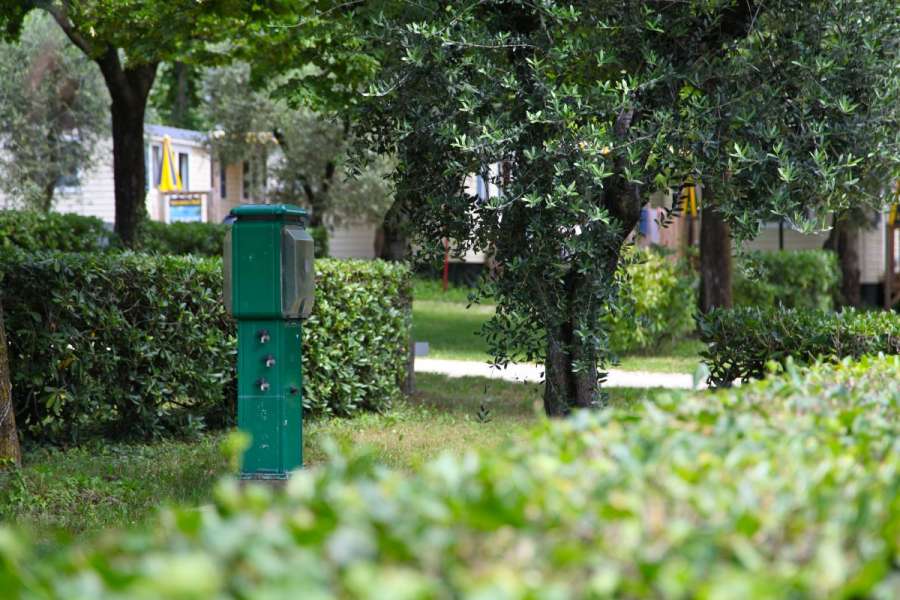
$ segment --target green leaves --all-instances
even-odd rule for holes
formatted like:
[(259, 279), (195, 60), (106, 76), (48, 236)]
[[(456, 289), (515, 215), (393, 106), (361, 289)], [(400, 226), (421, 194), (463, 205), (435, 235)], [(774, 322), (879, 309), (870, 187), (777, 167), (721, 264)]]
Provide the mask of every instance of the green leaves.
[(782, 306), (786, 308), (830, 310), (833, 306), (833, 299), (839, 287), (841, 276), (835, 252), (820, 250), (776, 252), (741, 252), (735, 272), (733, 288), (735, 306)]
[(697, 318), (701, 340), (709, 346), (702, 354), (710, 370), (709, 383), (726, 386), (737, 380), (744, 381), (763, 377), (768, 370), (768, 364), (784, 365), (788, 363), (809, 364), (821, 359), (834, 360), (880, 354), (900, 354), (900, 316), (889, 312), (857, 312), (849, 308), (837, 313), (816, 310), (756, 306), (731, 309), (716, 309)]
[[(0, 252), (0, 269), (4, 274), (3, 302), (8, 333), (18, 427), (30, 438), (58, 443), (79, 442), (92, 437), (156, 437), (189, 434), (202, 427), (220, 427), (234, 421), (235, 326), (223, 307), (222, 259), (122, 253), (64, 253), (33, 250)], [(317, 292), (313, 316), (303, 324), (304, 404), (308, 412), (347, 415), (363, 410), (383, 410), (397, 397), (406, 374), (410, 320), (409, 270), (403, 265), (357, 261), (316, 260)]]
[(320, 468), (297, 473), (281, 495), (226, 479), (217, 488), (213, 507), (166, 510), (144, 529), (112, 532), (84, 543), (37, 550), (23, 535), (0, 529), (0, 578), (9, 597), (73, 597), (89, 583), (92, 598), (148, 596), (261, 597), (434, 599), (449, 598), (722, 598), (743, 594), (753, 598), (895, 597), (900, 515), (900, 396), (895, 385), (900, 358), (891, 357), (817, 366), (802, 373), (791, 364), (784, 375), (718, 394), (674, 392), (628, 407), (548, 422), (502, 448), (460, 456), (444, 455), (410, 474), (388, 470), (360, 451), (348, 457), (334, 452)]
[(673, 261), (659, 253), (641, 250), (626, 254), (623, 259), (625, 264), (619, 271), (620, 299), (614, 310), (603, 316), (602, 323), (608, 333), (612, 349), (619, 353), (644, 349), (662, 344), (688, 334), (694, 328), (693, 315), (696, 305), (696, 277), (686, 263)]

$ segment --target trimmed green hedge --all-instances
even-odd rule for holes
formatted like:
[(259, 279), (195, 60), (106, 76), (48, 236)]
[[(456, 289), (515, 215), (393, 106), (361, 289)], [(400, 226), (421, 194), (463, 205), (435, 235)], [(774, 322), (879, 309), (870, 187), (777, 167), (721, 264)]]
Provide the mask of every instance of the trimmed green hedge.
[[(146, 220), (141, 223), (138, 238), (138, 250), (145, 252), (178, 255), (196, 255), (210, 257), (223, 257), (224, 237), (230, 225), (211, 223), (174, 223), (168, 224), (156, 221)], [(316, 227), (309, 230), (315, 242), (315, 258), (328, 257), (328, 231), (323, 227)]]
[(406, 265), (382, 261), (316, 259), (316, 299), (312, 315), (304, 324), (304, 406), (314, 412), (348, 416), (362, 410), (383, 411), (398, 397), (400, 388), (407, 374), (411, 320), (411, 273)]
[[(0, 249), (17, 248), (28, 251), (54, 250), (68, 252), (91, 252), (122, 249), (119, 239), (114, 232), (106, 228), (102, 220), (70, 213), (42, 213), (34, 211), (0, 210)], [(139, 224), (136, 249), (143, 252), (176, 255), (195, 255), (209, 257), (221, 257), (227, 225), (212, 223), (176, 223), (168, 224), (146, 219)], [(323, 226), (310, 229), (315, 242), (317, 258), (328, 256), (328, 232)]]
[[(0, 254), (0, 269), (5, 275), (2, 292), (9, 343), (17, 421), (22, 432), (30, 438), (61, 443), (80, 441), (90, 437), (153, 437), (190, 432), (202, 426), (220, 426), (229, 422), (234, 414), (234, 326), (222, 303), (222, 260), (126, 253), (12, 253)], [(397, 397), (406, 368), (409, 321), (409, 273), (405, 266), (371, 262), (317, 260), (317, 298), (313, 316), (304, 326), (304, 396), (306, 408), (313, 413), (351, 414), (359, 410), (381, 410)]]
[(57, 250), (70, 252), (99, 251), (109, 247), (115, 239), (115, 235), (105, 227), (101, 219), (73, 214), (51, 213), (43, 213), (32, 211), (0, 210), (0, 249), (18, 248), (27, 251)]
[(764, 376), (769, 362), (784, 364), (790, 359), (806, 365), (820, 359), (839, 359), (880, 353), (900, 355), (900, 314), (887, 312), (860, 312), (849, 309), (839, 312), (752, 307), (744, 307), (730, 310), (717, 309), (698, 317), (699, 335), (708, 348), (701, 354), (710, 370), (709, 383), (716, 385), (728, 385), (737, 380), (743, 381)]
[(835, 253), (823, 250), (769, 252), (755, 251), (744, 253), (736, 266), (733, 291), (735, 306), (758, 306), (763, 307), (779, 305), (788, 308), (829, 310), (833, 308), (833, 299), (840, 284), (841, 274)]
[(615, 312), (604, 317), (613, 351), (620, 353), (654, 347), (690, 333), (694, 327), (693, 315), (696, 305), (696, 279), (686, 262), (673, 260), (656, 251), (634, 250), (632, 254), (626, 257), (626, 264), (619, 270), (620, 290), (618, 305)]
[(168, 224), (146, 219), (139, 225), (138, 238), (138, 247), (141, 251), (158, 253), (163, 254), (186, 255), (190, 254), (209, 257), (221, 257), (223, 253), (224, 238), (229, 226), (224, 224), (208, 223), (174, 223)]
[(4, 254), (0, 267), (5, 273), (3, 294), (17, 422), (25, 436), (59, 442), (76, 442), (96, 435), (152, 437), (185, 431), (203, 424), (222, 425), (230, 412), (225, 393), (233, 379), (234, 350), (233, 327), (221, 304), (221, 261), (124, 253), (32, 253)]
[(568, 420), (548, 422), (533, 434), (500, 450), (439, 458), (412, 475), (388, 470), (363, 456), (348, 459), (335, 453), (324, 467), (297, 473), (281, 497), (255, 485), (241, 490), (235, 481), (223, 481), (210, 508), (167, 510), (145, 529), (110, 533), (91, 542), (38, 554), (21, 535), (0, 529), (0, 582), (8, 597), (325, 598), (391, 599), (758, 598), (897, 598), (900, 564), (900, 394), (895, 386), (900, 357), (818, 368), (715, 395), (674, 393), (632, 408), (577, 414)]

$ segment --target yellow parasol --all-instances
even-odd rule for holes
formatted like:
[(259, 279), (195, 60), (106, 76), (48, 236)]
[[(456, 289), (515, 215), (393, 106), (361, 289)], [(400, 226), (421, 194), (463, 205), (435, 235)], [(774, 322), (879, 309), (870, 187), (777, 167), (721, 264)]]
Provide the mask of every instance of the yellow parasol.
[(162, 167), (159, 187), (159, 191), (164, 192), (178, 191), (182, 189), (182, 183), (174, 159), (170, 137), (167, 135), (163, 137), (162, 154)]
[(682, 214), (689, 214), (696, 219), (698, 213), (696, 195), (696, 187), (691, 183), (684, 185), (681, 192), (682, 206)]

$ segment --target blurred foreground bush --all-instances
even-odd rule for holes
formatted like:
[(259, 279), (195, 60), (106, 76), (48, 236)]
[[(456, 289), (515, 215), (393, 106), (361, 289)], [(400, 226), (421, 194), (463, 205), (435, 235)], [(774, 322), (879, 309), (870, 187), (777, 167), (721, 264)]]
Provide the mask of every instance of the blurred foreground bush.
[(86, 544), (37, 553), (23, 535), (0, 529), (0, 583), (7, 597), (325, 598), (410, 599), (473, 598), (897, 598), (900, 593), (900, 395), (896, 385), (900, 357), (816, 367), (806, 374), (789, 367), (787, 376), (716, 394), (674, 392), (640, 406), (589, 413), (550, 423), (501, 450), (438, 458), (413, 475), (391, 471), (362, 456), (348, 459), (335, 453), (323, 467), (297, 473), (281, 497), (259, 486), (242, 489), (231, 479), (220, 484), (213, 507), (166, 511), (146, 529), (110, 533)]

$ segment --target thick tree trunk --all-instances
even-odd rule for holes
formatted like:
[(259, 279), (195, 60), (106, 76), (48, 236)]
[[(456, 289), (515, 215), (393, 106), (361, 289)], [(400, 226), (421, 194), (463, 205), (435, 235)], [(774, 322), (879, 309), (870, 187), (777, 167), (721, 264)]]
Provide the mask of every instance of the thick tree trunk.
[(191, 109), (189, 91), (190, 83), (189, 78), (191, 74), (187, 66), (183, 62), (177, 61), (172, 64), (175, 87), (173, 96), (174, 103), (171, 109), (171, 116), (173, 121), (183, 128), (188, 125), (189, 112)]
[(624, 223), (622, 237), (603, 264), (601, 272), (592, 274), (578, 274), (574, 272), (567, 277), (565, 307), (561, 310), (566, 319), (547, 325), (547, 348), (545, 362), (545, 376), (544, 405), (546, 414), (551, 417), (564, 416), (574, 409), (602, 407), (598, 362), (600, 358), (597, 348), (577, 334), (579, 323), (600, 318), (599, 310), (604, 300), (594, 297), (595, 289), (587, 277), (600, 277), (610, 285), (614, 280), (624, 239), (637, 225), (640, 207), (639, 200), (635, 197), (634, 202), (626, 201), (619, 205), (620, 216)]
[(705, 202), (702, 211), (700, 241), (700, 269), (701, 281), (699, 303), (699, 310), (705, 314), (715, 307), (728, 308), (733, 306), (732, 285), (732, 261), (730, 227), (717, 210), (709, 202)]
[(21, 465), (21, 454), (16, 426), (9, 367), (7, 342), (6, 338), (2, 305), (0, 305), (0, 462), (0, 466), (10, 462), (17, 467)]
[(113, 152), (113, 168), (115, 188), (115, 231), (126, 247), (133, 247), (139, 222), (146, 215), (146, 172), (144, 146), (144, 119), (148, 96), (156, 75), (158, 63), (143, 64), (128, 68), (123, 68), (116, 49), (109, 48), (97, 60), (111, 97)]
[(145, 200), (146, 196), (145, 179), (146, 175), (143, 138), (144, 130), (144, 105), (135, 105), (113, 95), (112, 108), (113, 168), (115, 187), (115, 231), (126, 246), (130, 248), (134, 245), (137, 227), (145, 212)]
[(545, 361), (545, 373), (544, 408), (547, 415), (551, 417), (565, 416), (571, 411), (570, 400), (573, 396), (572, 365), (571, 356), (568, 346), (570, 337), (565, 329), (572, 324), (566, 324), (547, 329), (547, 342), (548, 346)]
[(835, 219), (833, 227), (824, 245), (824, 249), (829, 249), (837, 254), (841, 275), (841, 281), (837, 305), (841, 306), (860, 307), (862, 303), (861, 290), (861, 273), (859, 251), (859, 227), (849, 219), (843, 216)]
[(102, 74), (111, 98), (113, 150), (113, 166), (115, 193), (115, 231), (127, 247), (134, 246), (138, 223), (145, 214), (145, 182), (146, 172), (144, 150), (144, 119), (148, 96), (156, 76), (159, 62), (153, 62), (123, 66), (118, 49), (112, 46), (96, 47), (90, 36), (85, 35), (69, 20), (67, 3), (57, 7), (56, 3), (40, 3), (50, 13), (73, 44), (96, 62)]

